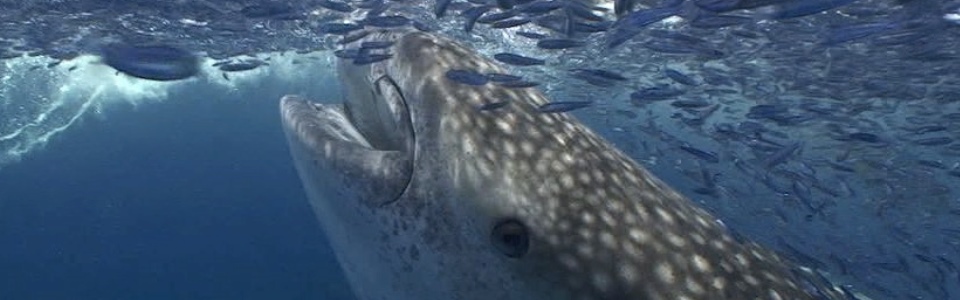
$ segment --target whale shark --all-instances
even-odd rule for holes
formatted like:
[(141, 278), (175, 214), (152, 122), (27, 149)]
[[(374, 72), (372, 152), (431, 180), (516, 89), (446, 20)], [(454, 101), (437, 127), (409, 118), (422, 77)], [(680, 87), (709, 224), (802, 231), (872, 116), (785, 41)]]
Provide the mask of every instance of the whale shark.
[[(319, 103), (292, 94), (280, 100), (280, 109), (292, 159), (310, 203), (356, 296), (364, 300), (501, 300), (766, 299), (851, 299), (840, 290), (758, 244), (735, 237), (720, 221), (669, 186), (568, 113), (545, 113), (537, 108), (551, 101), (535, 87), (516, 88), (490, 84), (467, 85), (444, 76), (450, 70), (469, 70), (483, 74), (508, 72), (503, 66), (468, 47), (437, 34), (406, 30), (378, 30), (353, 43), (391, 41), (390, 59), (360, 64), (344, 58), (336, 63), (343, 103)], [(486, 111), (491, 103), (506, 103)]]

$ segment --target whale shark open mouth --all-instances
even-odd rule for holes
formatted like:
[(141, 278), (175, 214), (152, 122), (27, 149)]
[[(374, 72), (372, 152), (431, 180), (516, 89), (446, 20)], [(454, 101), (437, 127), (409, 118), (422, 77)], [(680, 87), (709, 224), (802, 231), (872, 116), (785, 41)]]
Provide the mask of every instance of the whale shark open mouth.
[[(413, 174), (415, 140), (411, 119), (406, 102), (399, 88), (391, 78), (384, 76), (372, 81), (346, 79), (347, 85), (354, 89), (350, 92), (345, 92), (344, 103), (324, 104), (312, 102), (302, 97), (290, 95), (281, 98), (281, 116), (295, 159), (313, 166), (318, 170), (328, 170), (314, 178), (328, 181), (326, 189), (349, 188), (349, 183), (355, 184), (360, 201), (371, 206), (380, 206), (394, 202), (403, 194), (409, 184)], [(311, 170), (298, 170), (302, 173)]]
[[(309, 128), (326, 127), (326, 131), (345, 142), (353, 143), (377, 150), (386, 151), (412, 151), (414, 140), (411, 120), (404, 97), (393, 79), (387, 76), (382, 76), (374, 82), (369, 94), (364, 97), (345, 97), (344, 103), (332, 104), (324, 104), (313, 102), (297, 95), (287, 95), (281, 99), (281, 111), (284, 121), (294, 127), (305, 126)], [(305, 132), (298, 132), (309, 136), (311, 130), (304, 128)], [(301, 136), (304, 141), (317, 137)]]

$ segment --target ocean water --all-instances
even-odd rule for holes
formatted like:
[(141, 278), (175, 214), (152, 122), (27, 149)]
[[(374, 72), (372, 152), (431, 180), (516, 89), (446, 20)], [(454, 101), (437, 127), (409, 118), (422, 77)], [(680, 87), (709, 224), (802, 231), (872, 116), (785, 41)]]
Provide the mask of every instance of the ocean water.
[[(249, 82), (230, 85), (203, 83), (163, 86), (163, 96), (150, 103), (151, 83), (137, 91), (118, 92), (92, 74), (76, 74), (77, 80), (61, 82), (67, 86), (96, 85), (106, 90), (96, 100), (103, 110), (82, 115), (66, 130), (13, 163), (3, 165), (0, 176), (0, 299), (353, 299), (305, 197), (291, 162), (279, 120), (278, 98), (291, 90), (310, 95), (336, 95), (337, 90), (329, 75), (304, 70), (294, 82), (288, 76), (266, 73), (253, 75)], [(58, 96), (57, 90), (23, 91), (20, 95), (34, 99), (48, 97), (66, 102), (87, 100), (92, 92), (78, 88), (76, 94)]]

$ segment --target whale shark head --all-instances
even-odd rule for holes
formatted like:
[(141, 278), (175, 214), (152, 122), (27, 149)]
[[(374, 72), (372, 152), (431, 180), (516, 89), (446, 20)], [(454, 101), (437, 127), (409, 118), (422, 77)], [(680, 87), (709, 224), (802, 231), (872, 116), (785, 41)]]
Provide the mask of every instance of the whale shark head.
[[(281, 100), (282, 118), (294, 161), (310, 202), (351, 285), (360, 299), (504, 299), (811, 299), (830, 294), (796, 278), (785, 261), (755, 245), (734, 239), (717, 220), (687, 200), (567, 113), (542, 113), (537, 108), (549, 100), (534, 88), (507, 88), (494, 84), (468, 85), (444, 76), (451, 69), (472, 70), (482, 73), (508, 73), (505, 69), (467, 47), (429, 33), (382, 30), (357, 41), (396, 41), (389, 49), (392, 59), (370, 64), (356, 64), (344, 59), (337, 66), (344, 97), (342, 104), (318, 104), (293, 95)], [(507, 104), (494, 110), (477, 109), (504, 100)]]

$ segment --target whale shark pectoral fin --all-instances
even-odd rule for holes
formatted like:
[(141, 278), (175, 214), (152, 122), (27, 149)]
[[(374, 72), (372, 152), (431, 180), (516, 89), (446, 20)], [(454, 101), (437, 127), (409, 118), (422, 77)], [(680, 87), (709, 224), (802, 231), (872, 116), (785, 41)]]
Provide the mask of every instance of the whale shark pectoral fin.
[[(405, 190), (411, 179), (413, 166), (412, 155), (402, 151), (374, 149), (367, 140), (348, 119), (341, 104), (322, 104), (312, 103), (301, 97), (287, 95), (280, 102), (284, 127), (295, 164), (305, 187), (312, 198), (337, 198), (319, 200), (331, 202), (344, 201), (356, 201), (369, 207), (378, 207), (396, 200)], [(353, 197), (357, 199), (341, 199)]]

